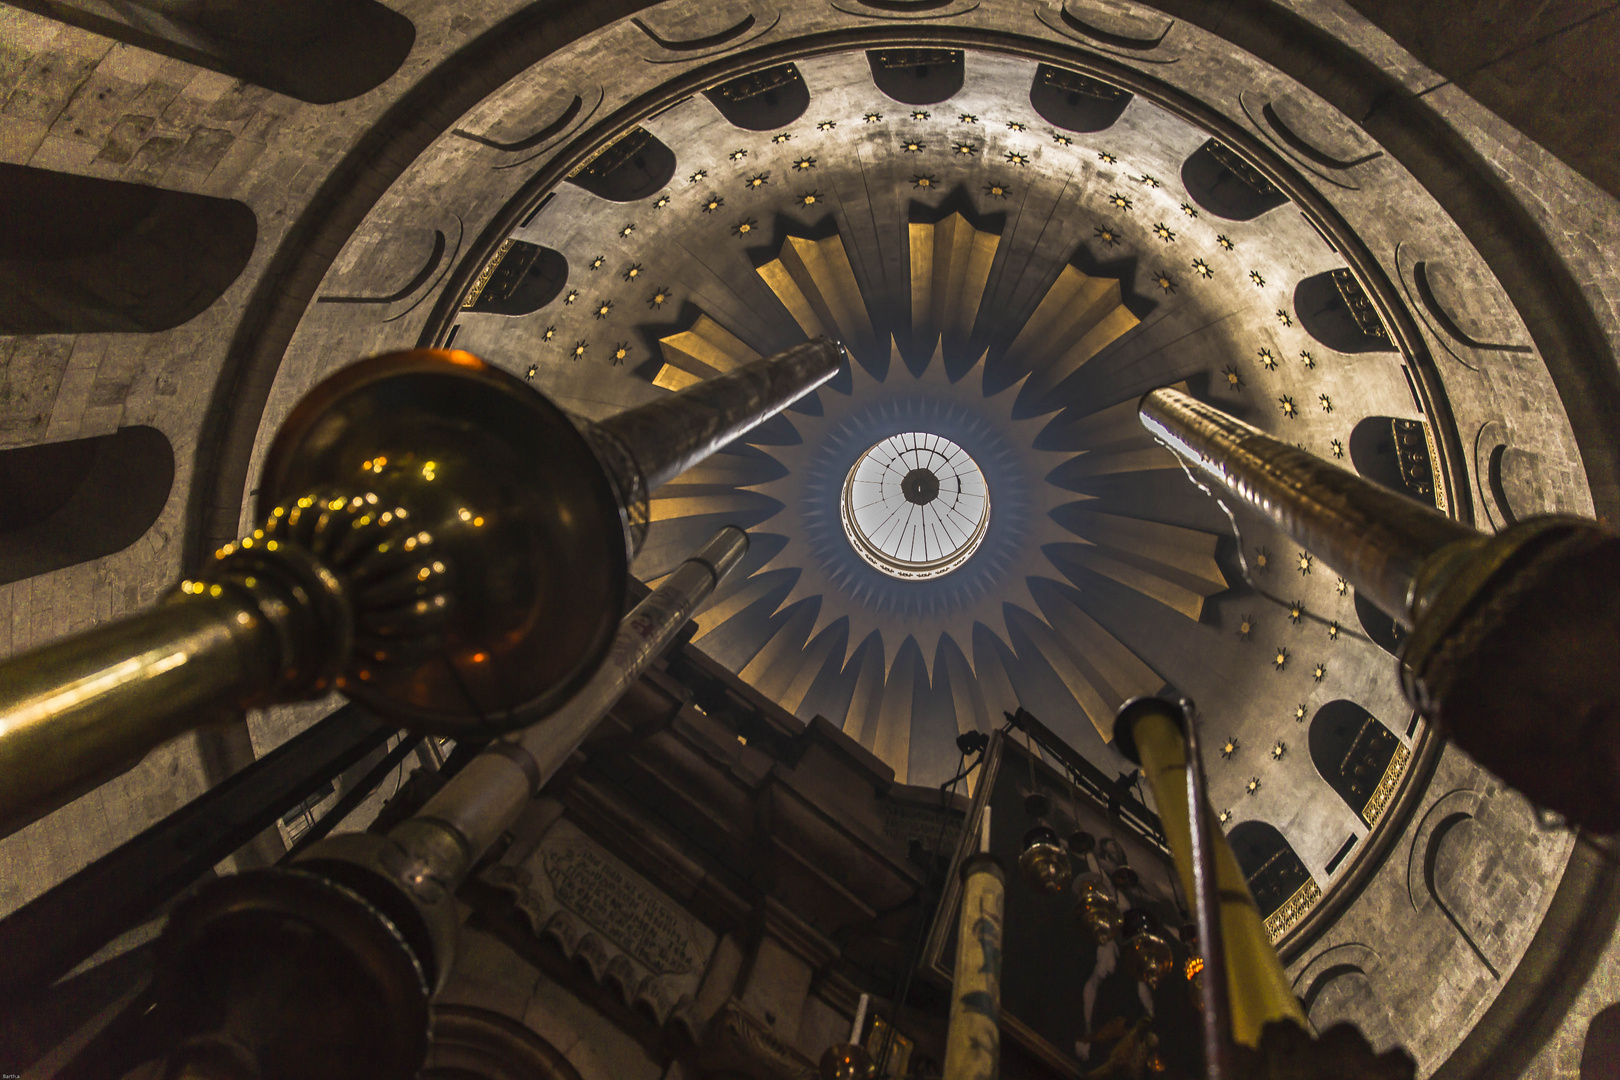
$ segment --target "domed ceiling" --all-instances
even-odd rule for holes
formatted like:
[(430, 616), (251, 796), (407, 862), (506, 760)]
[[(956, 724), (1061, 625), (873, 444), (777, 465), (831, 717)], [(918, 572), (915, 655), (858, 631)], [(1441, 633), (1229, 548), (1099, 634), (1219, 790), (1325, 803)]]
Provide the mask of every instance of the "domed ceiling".
[[(650, 530), (633, 572), (654, 584), (725, 523), (749, 529), (749, 557), (698, 614), (697, 644), (799, 717), (825, 716), (880, 757), (904, 784), (937, 785), (956, 770), (958, 733), (992, 729), (1021, 704), (1110, 776), (1131, 770), (1108, 743), (1113, 712), (1127, 697), (1169, 689), (1195, 698), (1210, 728), (1210, 792), (1224, 825), (1276, 838), (1305, 875), (1278, 937), (1360, 861), (1427, 739), (1394, 678), (1398, 632), (1329, 568), (1257, 520), (1210, 497), (1140, 427), (1134, 409), (1145, 390), (1175, 384), (1299, 446), (1451, 511), (1457, 432), (1435, 402), (1420, 330), (1452, 329), (1450, 356), (1470, 371), (1492, 341), (1517, 349), (1527, 335), (1507, 305), (1461, 314), (1458, 282), (1482, 280), (1473, 262), (1423, 263), (1436, 246), (1394, 247), (1395, 288), (1343, 218), (1303, 195), (1323, 186), (1348, 202), (1427, 198), (1361, 134), (1280, 92), (1244, 93), (1242, 106), (1273, 144), (1261, 155), (1252, 133), (1206, 130), (1185, 101), (1075, 65), (973, 47), (869, 47), (857, 42), (646, 94), (608, 119), (610, 73), (659, 89), (664, 73), (583, 48), (510, 85), (463, 118), (388, 194), (334, 265), (281, 366), (256, 453), (297, 395), (341, 356), (419, 341), (469, 350), (526, 378), (568, 410), (599, 419), (822, 333), (846, 343), (852, 363), (836, 380), (652, 495)], [(982, 469), (992, 508), (981, 545), (960, 567), (926, 581), (880, 571), (854, 549), (839, 516), (849, 470), (877, 442), (909, 432), (951, 440)], [(1150, 58), (1166, 30), (1120, 20), (1085, 31), (1099, 52)], [(654, 41), (763, 26), (726, 7), (699, 27), (651, 22), (611, 33)], [(367, 298), (387, 254), (406, 288)], [(573, 164), (524, 175), (559, 145)]]

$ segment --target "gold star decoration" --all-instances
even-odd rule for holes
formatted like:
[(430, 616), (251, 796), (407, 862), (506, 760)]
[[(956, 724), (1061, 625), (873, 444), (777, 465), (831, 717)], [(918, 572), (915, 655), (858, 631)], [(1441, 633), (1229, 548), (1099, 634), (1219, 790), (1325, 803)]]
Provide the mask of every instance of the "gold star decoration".
[(599, 302), (595, 312), (595, 318), (598, 320), (608, 317), (613, 305), (612, 300), (606, 299)]
[(1284, 647), (1279, 647), (1274, 656), (1274, 664), (1277, 671), (1284, 670), (1289, 658), (1289, 651)]
[(1250, 780), (1245, 786), (1246, 793), (1251, 796), (1255, 795), (1261, 787), (1261, 782), (1259, 778), (1255, 777)]
[(1073, 142), (1072, 138), (1066, 135), (1058, 133), (1052, 133), (1052, 139), (1054, 143), (1064, 146), (1072, 146)]
[(1221, 373), (1224, 377), (1229, 389), (1236, 390), (1240, 390), (1244, 385), (1240, 373), (1234, 364), (1229, 364), (1222, 368)]
[(1216, 237), (1216, 243), (1224, 250), (1229, 252), (1235, 249), (1235, 243), (1225, 235), (1223, 234)]
[(1278, 398), (1280, 410), (1286, 417), (1292, 419), (1297, 417), (1298, 413), (1297, 406), (1291, 396), (1285, 395)]
[(745, 181), (745, 187), (752, 189), (756, 189), (769, 184), (769, 172), (762, 172), (749, 177)]
[(1010, 164), (1021, 167), (1028, 165), (1028, 156), (1014, 151), (1009, 151), (1005, 153), (1005, 160)]
[(536, 376), (538, 372), (538, 364), (530, 364), (526, 370), (525, 377), (530, 380), (533, 380)]
[(978, 117), (972, 114), (962, 113), (958, 118), (960, 123), (971, 124), (977, 124), (980, 122)]
[(670, 298), (670, 291), (668, 287), (660, 287), (649, 297), (648, 306), (654, 309), (661, 308)]
[(954, 151), (960, 155), (971, 155), (977, 153), (977, 148), (971, 144), (967, 143), (955, 143), (953, 146)]
[(1026, 130), (1026, 125), (1020, 122), (1014, 121), (1010, 121), (1006, 124), (1009, 131), (1022, 132)]
[(589, 269), (593, 271), (599, 269), (605, 262), (605, 256), (600, 254), (589, 263)]
[(1163, 222), (1159, 222), (1154, 225), (1153, 230), (1154, 234), (1163, 241), (1167, 243), (1175, 242), (1176, 237), (1176, 233)]
[(578, 290), (570, 290), (565, 296), (563, 301), (565, 305), (571, 305), (576, 302), (580, 295)]
[(548, 325), (542, 333), (543, 340), (548, 341), (553, 340), (558, 328), (554, 325)]
[(711, 194), (705, 201), (702, 207), (702, 212), (706, 214), (712, 213), (724, 206), (724, 198), (716, 194)]
[(914, 174), (913, 179), (914, 187), (923, 188), (931, 188), (937, 185), (934, 177), (924, 174)]
[(616, 344), (614, 353), (613, 366), (621, 366), (631, 351), (627, 341)]
[(1265, 573), (1269, 568), (1269, 551), (1265, 547), (1261, 546), (1256, 548), (1256, 565), (1259, 570)]
[(826, 132), (835, 129), (837, 125), (836, 121), (828, 119), (817, 123), (816, 130), (820, 132)]
[(1334, 410), (1331, 399), (1329, 395), (1325, 393), (1320, 393), (1318, 399), (1319, 405), (1324, 413), (1330, 413)]
[(643, 269), (641, 264), (637, 263), (633, 263), (623, 271), (623, 280), (629, 282), (638, 278)]
[(813, 190), (801, 193), (798, 197), (798, 201), (805, 206), (812, 206), (820, 202), (823, 197), (819, 191)]
[(931, 114), (925, 110), (916, 110), (911, 113), (911, 119), (915, 121), (923, 121), (931, 118)]
[(984, 185), (984, 193), (989, 196), (996, 198), (1005, 199), (1010, 195), (1012, 189), (998, 182), (991, 182)]
[(1293, 322), (1292, 315), (1285, 309), (1277, 309), (1276, 316), (1279, 322), (1285, 327), (1293, 327)]
[(808, 156), (796, 160), (792, 166), (795, 170), (802, 171), (815, 168), (817, 159), (813, 156)]
[(1180, 207), (1181, 211), (1187, 216), (1191, 218), (1196, 218), (1200, 215), (1198, 209), (1188, 202), (1181, 202)]
[(1219, 823), (1224, 825), (1230, 822), (1233, 816), (1231, 809), (1224, 809), (1219, 812), (1218, 817)]
[(1094, 229), (1096, 237), (1108, 246), (1118, 246), (1120, 239), (1119, 235), (1110, 228), (1098, 225)]
[(922, 151), (926, 148), (925, 144), (919, 141), (913, 140), (903, 143), (903, 151), (910, 153), (918, 153)]
[(635, 231), (636, 227), (635, 223), (626, 223), (619, 231), (620, 238), (627, 238)]
[(875, 112), (869, 112), (863, 115), (863, 122), (869, 124), (877, 123), (882, 121), (882, 117), (881, 113)]
[(749, 217), (741, 220), (732, 228), (733, 234), (739, 237), (747, 236), (753, 232), (757, 225), (756, 219)]
[(1303, 722), (1308, 714), (1307, 704), (1301, 703), (1296, 706), (1294, 713), (1294, 718), (1295, 722)]
[(1312, 673), (1313, 681), (1320, 682), (1324, 679), (1327, 669), (1325, 663), (1317, 663), (1313, 669)]
[(1136, 179), (1151, 188), (1156, 189), (1162, 186), (1160, 181), (1157, 178), (1147, 174), (1143, 174)]
[(1330, 441), (1330, 447), (1333, 457), (1340, 459), (1344, 458), (1345, 450), (1342, 440), (1336, 438)]
[(1301, 362), (1305, 365), (1308, 370), (1314, 370), (1316, 366), (1316, 362), (1312, 353), (1306, 350), (1301, 350), (1300, 355)]
[(1103, 162), (1109, 164), (1116, 164), (1118, 160), (1116, 156), (1105, 151), (1098, 151), (1098, 159)]
[(794, 138), (790, 133), (782, 132), (772, 136), (771, 142), (776, 145), (782, 145)]
[(1256, 287), (1263, 287), (1265, 284), (1265, 280), (1258, 270), (1250, 270), (1249, 275), (1250, 279)]
[(1131, 199), (1116, 191), (1110, 196), (1108, 201), (1113, 205), (1118, 208), (1128, 211), (1132, 208), (1133, 203)]
[(749, 152), (745, 149), (738, 149), (733, 151), (728, 155), (731, 161), (736, 162), (746, 158)]
[(1279, 760), (1286, 754), (1287, 750), (1286, 744), (1282, 741), (1278, 740), (1271, 749), (1270, 755), (1273, 760)]
[(694, 184), (698, 183), (707, 178), (707, 170), (698, 170), (689, 176), (688, 183)]
[(1229, 736), (1220, 749), (1220, 756), (1223, 758), (1231, 758), (1239, 748), (1239, 744), (1236, 738)]
[(584, 340), (576, 342), (572, 350), (572, 358), (576, 361), (584, 356), (588, 346)]
[(1335, 641), (1339, 638), (1340, 630), (1339, 623), (1335, 621), (1329, 624), (1327, 631), (1330, 641)]
[(1348, 581), (1341, 577), (1337, 579), (1335, 588), (1338, 595), (1342, 597), (1348, 595), (1350, 588)]
[(655, 209), (662, 209), (670, 203), (671, 199), (667, 194), (660, 196), (653, 205)]
[(1290, 621), (1297, 624), (1302, 620), (1305, 610), (1303, 601), (1296, 600), (1289, 606), (1288, 615)]
[(1199, 258), (1192, 259), (1192, 267), (1199, 276), (1207, 280), (1213, 278), (1214, 275), (1213, 270), (1206, 260)]
[(1307, 552), (1299, 551), (1296, 557), (1296, 567), (1302, 575), (1307, 575), (1312, 572), (1314, 561), (1314, 556)]
[(1269, 371), (1274, 371), (1277, 367), (1277, 360), (1274, 352), (1265, 346), (1257, 350), (1257, 354), (1263, 367)]
[(1237, 636), (1243, 641), (1247, 641), (1251, 640), (1253, 629), (1253, 623), (1252, 616), (1245, 614), (1240, 619), (1237, 631)]
[(1156, 284), (1167, 294), (1176, 292), (1176, 284), (1171, 276), (1159, 270), (1154, 279)]

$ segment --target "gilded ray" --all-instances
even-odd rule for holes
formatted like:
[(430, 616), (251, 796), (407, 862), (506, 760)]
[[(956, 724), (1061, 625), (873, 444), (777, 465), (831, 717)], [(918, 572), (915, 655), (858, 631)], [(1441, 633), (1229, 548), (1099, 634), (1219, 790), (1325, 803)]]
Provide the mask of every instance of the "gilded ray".
[(877, 337), (841, 236), (836, 234), (820, 241), (788, 236), (777, 258), (758, 268), (758, 274), (783, 304), (808, 337), (824, 336), (843, 341), (858, 353), (876, 345)]
[(1112, 741), (1113, 719), (1120, 705), (1134, 696), (1157, 693), (1165, 682), (1141, 657), (1077, 606), (1067, 591), (1056, 588), (1042, 591), (1042, 609), (1064, 656), (1088, 685), (1087, 699), (1076, 698), (1105, 742)]
[(1214, 557), (1217, 537), (1209, 532), (1103, 512), (1082, 506), (1061, 515), (1064, 526), (1086, 543), (1065, 545), (1064, 552), (1081, 565), (1150, 596), (1196, 621), (1201, 616), (1204, 599), (1229, 587)]
[(876, 731), (871, 747), (874, 753), (894, 770), (896, 782), (908, 783), (912, 720), (916, 681), (916, 664), (921, 659), (916, 641), (908, 637), (895, 652), (897, 657), (887, 673), (880, 695)]
[(1031, 369), (1042, 387), (1054, 386), (1140, 322), (1124, 305), (1119, 280), (1091, 277), (1067, 264), (1009, 347), (1007, 357), (1014, 370)]
[(704, 313), (700, 313), (690, 329), (661, 338), (659, 342), (666, 363), (702, 379), (726, 373), (746, 363), (759, 358), (759, 354)]
[(954, 213), (937, 224), (909, 223), (912, 335), (912, 348), (931, 351), (943, 336), (951, 340), (965, 340), (971, 335), (1001, 236), (973, 228), (960, 213)]

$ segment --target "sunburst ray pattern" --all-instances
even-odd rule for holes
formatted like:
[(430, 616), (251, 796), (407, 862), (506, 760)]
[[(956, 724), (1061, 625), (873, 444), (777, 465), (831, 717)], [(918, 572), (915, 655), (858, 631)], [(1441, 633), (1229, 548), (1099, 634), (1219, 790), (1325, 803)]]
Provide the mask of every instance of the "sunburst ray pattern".
[[(1059, 686), (1072, 714), (1054, 726), (1107, 742), (1115, 708), (1129, 696), (1161, 690), (1162, 677), (1088, 606), (1089, 590), (1100, 581), (1123, 587), (1141, 604), (1159, 604), (1196, 621), (1206, 599), (1228, 587), (1215, 559), (1214, 534), (1143, 518), (1087, 487), (1093, 479), (1175, 467), (1134, 421), (1134, 399), (1090, 409), (1070, 401), (1035, 410), (1014, 408), (1033, 383), (1050, 389), (1136, 325), (1116, 282), (1066, 267), (1006, 351), (1024, 377), (998, 391), (986, 386), (984, 354), (958, 379), (948, 376), (944, 351), (972, 337), (998, 239), (954, 215), (939, 224), (911, 227), (911, 342), (931, 353), (919, 371), (907, 367), (895, 339), (879, 339), (841, 238), (791, 239), (757, 272), (807, 335), (824, 333), (846, 339), (859, 363), (819, 394), (819, 415), (792, 414), (792, 435), (720, 453), (658, 493), (637, 573), (655, 580), (722, 518), (749, 526), (757, 541), (746, 566), (698, 614), (698, 641), (757, 688), (800, 715), (824, 714), (884, 760), (904, 783), (936, 783), (950, 773), (957, 733), (994, 726), (1032, 680)], [(840, 526), (839, 499), (848, 470), (869, 446), (903, 431), (936, 433), (962, 446), (985, 473), (993, 508), (982, 546), (960, 569), (926, 582), (886, 576), (859, 558)], [(669, 389), (725, 371), (757, 354), (707, 314), (700, 314), (688, 330), (660, 338), (664, 362), (654, 382)]]

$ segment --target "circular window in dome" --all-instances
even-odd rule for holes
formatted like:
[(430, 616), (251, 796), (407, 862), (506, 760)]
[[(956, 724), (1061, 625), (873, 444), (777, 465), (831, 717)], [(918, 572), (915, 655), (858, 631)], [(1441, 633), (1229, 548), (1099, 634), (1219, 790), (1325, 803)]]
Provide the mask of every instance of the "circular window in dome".
[(962, 566), (984, 540), (990, 514), (990, 498), (983, 471), (963, 448), (943, 436), (909, 431), (886, 438), (864, 452), (848, 473), (841, 496), (841, 520), (851, 544), (864, 560), (882, 572), (901, 579), (919, 580), (940, 577)]

